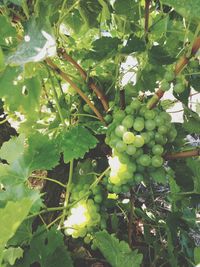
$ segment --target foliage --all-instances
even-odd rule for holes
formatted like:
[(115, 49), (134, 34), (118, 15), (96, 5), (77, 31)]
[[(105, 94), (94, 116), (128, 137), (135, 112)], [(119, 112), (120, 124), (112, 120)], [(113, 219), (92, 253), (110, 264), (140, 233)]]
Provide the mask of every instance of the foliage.
[[(15, 266), (75, 266), (94, 266), (100, 262), (104, 266), (122, 267), (133, 266), (194, 266), (199, 264), (200, 227), (198, 222), (199, 214), (200, 176), (199, 149), (200, 117), (198, 107), (195, 111), (191, 108), (190, 95), (199, 93), (200, 70), (199, 59), (200, 37), (199, 19), (200, 9), (198, 0), (185, 0), (181, 1), (163, 0), (126, 1), (122, 0), (81, 0), (57, 1), (5, 0), (0, 3), (0, 141), (7, 140), (0, 148), (0, 265), (4, 267)], [(169, 115), (169, 110), (178, 102), (183, 106), (183, 122), (172, 122), (177, 117)], [(10, 125), (16, 129), (17, 135), (11, 138), (3, 135), (3, 128), (7, 129)], [(174, 100), (168, 99), (160, 100), (164, 94), (173, 94)], [(191, 137), (196, 141), (191, 143)]]

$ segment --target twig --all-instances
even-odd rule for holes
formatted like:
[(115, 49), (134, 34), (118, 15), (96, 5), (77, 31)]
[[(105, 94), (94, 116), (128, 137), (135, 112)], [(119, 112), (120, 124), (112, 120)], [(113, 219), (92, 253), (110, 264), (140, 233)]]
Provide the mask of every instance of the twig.
[(163, 157), (167, 160), (178, 159), (192, 157), (200, 156), (200, 149), (194, 149), (196, 150), (185, 151), (169, 154), (167, 154)]
[[(84, 80), (86, 81), (88, 77), (86, 72), (71, 56), (67, 54), (65, 50), (63, 49), (58, 49), (58, 54), (62, 56), (62, 58), (71, 63), (78, 71)], [(107, 111), (109, 109), (109, 105), (105, 95), (104, 94), (97, 86), (93, 80), (92, 78), (89, 79), (89, 83), (88, 85), (92, 91), (94, 91), (98, 98), (101, 102), (103, 106), (105, 111)]]
[(103, 117), (96, 107), (95, 107), (89, 99), (81, 90), (69, 77), (66, 73), (61, 70), (57, 65), (53, 63), (51, 59), (50, 60), (49, 58), (45, 60), (48, 65), (66, 81), (70, 84), (73, 88), (82, 98), (88, 105), (93, 111), (96, 114), (100, 121), (104, 122), (105, 124), (105, 121)]
[(121, 90), (120, 91), (120, 107), (123, 111), (124, 110), (126, 106), (125, 99), (125, 90), (123, 89)]
[[(191, 53), (189, 57), (185, 55), (186, 56), (181, 57), (180, 59), (175, 66), (175, 70), (174, 71), (176, 77), (185, 67), (188, 63), (191, 58), (195, 55), (200, 47), (200, 36), (198, 37), (197, 37), (192, 46)], [(150, 109), (154, 108), (157, 104), (164, 94), (165, 92), (161, 89), (163, 88), (159, 88), (152, 98), (151, 98), (147, 104), (147, 107)]]

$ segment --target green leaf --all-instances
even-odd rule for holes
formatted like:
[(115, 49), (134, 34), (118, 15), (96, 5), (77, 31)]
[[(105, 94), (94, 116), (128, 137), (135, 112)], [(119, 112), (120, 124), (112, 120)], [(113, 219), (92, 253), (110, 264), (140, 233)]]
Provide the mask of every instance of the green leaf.
[(0, 224), (0, 237), (1, 235), (0, 242), (0, 264), (2, 260), (2, 255), (4, 248), (4, 247), (8, 241), (15, 233), (17, 229), (28, 214), (31, 207), (33, 203), (33, 201), (28, 198), (24, 198), (16, 202), (8, 202), (6, 206), (2, 209), (0, 209), (0, 219), (1, 217)]
[(138, 254), (137, 250), (132, 251), (129, 246), (125, 241), (121, 241), (121, 242), (115, 237), (114, 236), (109, 234), (105, 231), (100, 231), (102, 232), (97, 232), (95, 235), (95, 244), (102, 253), (106, 259), (111, 265), (113, 267), (128, 267), (126, 266), (133, 267), (137, 267), (141, 266), (142, 258), (143, 258), (141, 254)]
[(28, 79), (23, 80), (23, 76), (21, 72), (22, 71), (20, 67), (15, 68), (7, 67), (4, 72), (0, 75), (0, 97), (4, 98), (5, 100), (5, 104), (9, 109), (11, 111), (18, 111), (27, 114), (30, 118), (38, 110), (40, 93), (41, 91), (41, 86), (40, 81), (39, 79), (35, 77)]
[(184, 119), (183, 128), (189, 133), (193, 133), (200, 134), (200, 117), (197, 113), (193, 111), (188, 108), (185, 108), (184, 111)]
[(184, 17), (191, 21), (191, 20), (196, 22), (199, 23), (200, 17), (200, 9), (199, 0), (175, 0), (177, 1), (171, 0), (161, 0), (162, 3), (173, 7), (176, 11)]
[(194, 183), (194, 191), (198, 193), (200, 193), (200, 161), (197, 157), (197, 159), (188, 158), (190, 159), (187, 159), (187, 166), (191, 169), (193, 173), (193, 178), (192, 176)]
[(146, 48), (144, 40), (142, 40), (142, 39), (138, 37), (133, 34), (129, 37), (129, 38), (126, 45), (121, 49), (121, 53), (129, 54), (135, 52), (141, 52), (145, 51), (145, 47)]
[(58, 163), (60, 158), (60, 154), (56, 145), (53, 140), (49, 139), (49, 137), (38, 132), (31, 135), (28, 140), (28, 148), (25, 154), (25, 159), (31, 171), (36, 170), (49, 170), (56, 166)]
[(43, 60), (47, 57), (51, 56), (55, 56), (56, 52), (56, 43), (54, 37), (51, 35), (50, 28), (48, 21), (43, 21), (45, 20), (41, 18), (41, 20), (35, 20), (34, 18), (27, 22), (26, 29), (27, 29), (25, 32), (24, 39), (19, 45), (17, 49), (12, 55), (8, 56), (7, 61), (8, 64), (22, 65), (29, 62), (38, 62)]
[(158, 45), (154, 45), (149, 51), (149, 59), (152, 64), (165, 65), (171, 64), (176, 61), (176, 60), (175, 56), (174, 58), (169, 54), (165, 48), (165, 47)]
[(194, 258), (195, 264), (200, 264), (200, 247), (195, 247), (194, 252)]
[(114, 7), (116, 14), (125, 16), (129, 18), (130, 20), (134, 20), (135, 16), (137, 16), (138, 4), (137, 2), (130, 0), (125, 0), (127, 1), (121, 0), (116, 0), (114, 4)]
[(90, 58), (99, 61), (112, 56), (113, 54), (117, 52), (118, 49), (118, 45), (122, 42), (117, 37), (111, 38), (113, 37), (102, 37), (99, 39), (95, 40), (92, 44), (93, 49), (86, 55), (86, 58)]
[(67, 132), (66, 132), (59, 136), (60, 148), (61, 150), (64, 154), (64, 159), (65, 163), (66, 163), (73, 159), (83, 158), (86, 152), (90, 151), (88, 150), (95, 147), (98, 141), (87, 129), (81, 126), (77, 126), (72, 128)]
[(51, 267), (55, 266), (64, 267), (73, 267), (73, 263), (69, 253), (66, 248), (64, 244), (63, 236), (61, 232), (54, 227), (47, 231), (44, 228), (40, 227), (35, 233), (30, 243), (30, 249), (29, 249), (24, 253), (24, 257), (22, 262), (18, 263), (20, 264), (15, 267), (19, 266), (22, 267), (27, 267), (31, 266), (32, 263), (36, 262), (40, 263), (42, 267)]
[(10, 22), (6, 16), (0, 15), (0, 25), (3, 25), (3, 27), (0, 27), (0, 46), (5, 47), (3, 46), (7, 47), (8, 45), (12, 45), (14, 42), (15, 41), (14, 38), (16, 38), (16, 31), (15, 29)]
[(3, 257), (4, 261), (8, 262), (10, 265), (14, 265), (14, 264), (16, 260), (21, 258), (23, 255), (23, 249), (19, 248), (21, 247), (14, 248), (16, 247), (10, 247), (3, 252)]
[(0, 158), (4, 159), (5, 160), (9, 163), (12, 163), (24, 153), (24, 145), (25, 137), (22, 133), (20, 136), (16, 137), (12, 137), (8, 142), (4, 142), (0, 150)]

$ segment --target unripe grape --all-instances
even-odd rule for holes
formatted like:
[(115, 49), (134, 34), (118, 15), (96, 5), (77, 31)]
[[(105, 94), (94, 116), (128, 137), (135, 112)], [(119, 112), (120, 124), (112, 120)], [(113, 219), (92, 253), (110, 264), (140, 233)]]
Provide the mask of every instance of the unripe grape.
[(123, 142), (126, 144), (132, 144), (134, 142), (135, 138), (134, 134), (131, 132), (125, 132), (123, 135)]
[(152, 149), (153, 154), (158, 155), (162, 155), (162, 154), (164, 151), (163, 147), (160, 145), (155, 145)]
[(142, 118), (136, 118), (136, 119), (133, 124), (133, 126), (134, 130), (139, 132), (143, 130), (144, 128), (144, 119)]
[(131, 128), (133, 125), (134, 121), (132, 116), (130, 115), (128, 115), (123, 119), (122, 124), (123, 126), (127, 128)]
[(149, 131), (151, 131), (155, 129), (156, 127), (156, 123), (152, 120), (148, 120), (146, 121), (145, 122), (145, 128)]
[(127, 131), (126, 127), (125, 127), (122, 125), (118, 125), (115, 129), (115, 133), (118, 137), (122, 137), (125, 132)]
[(143, 154), (144, 155), (140, 156), (139, 161), (142, 166), (146, 166), (145, 167), (150, 165), (151, 161), (151, 159), (149, 155)]
[(152, 166), (155, 167), (161, 167), (163, 163), (163, 158), (157, 155), (155, 156), (153, 156), (152, 159)]
[(142, 136), (138, 135), (136, 135), (134, 141), (134, 143), (132, 143), (136, 146), (134, 147), (138, 147), (138, 148), (143, 146), (144, 144), (144, 140)]

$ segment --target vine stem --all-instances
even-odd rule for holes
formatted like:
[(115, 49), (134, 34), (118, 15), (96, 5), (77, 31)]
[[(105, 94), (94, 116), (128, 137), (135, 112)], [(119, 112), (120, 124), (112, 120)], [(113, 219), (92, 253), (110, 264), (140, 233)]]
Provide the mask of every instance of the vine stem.
[(175, 153), (169, 154), (164, 155), (164, 158), (167, 160), (180, 159), (184, 158), (193, 157), (200, 156), (200, 149), (193, 149), (195, 150), (184, 151)]
[(145, 34), (146, 42), (148, 42), (148, 38), (149, 24), (149, 16), (150, 6), (151, 0), (145, 0)]
[(132, 235), (133, 229), (133, 225), (134, 209), (133, 211), (134, 207), (134, 198), (132, 188), (130, 191), (130, 212), (128, 226), (128, 239), (129, 245), (132, 249), (133, 242), (132, 244)]
[(102, 115), (99, 111), (92, 103), (89, 99), (81, 90), (69, 77), (66, 73), (61, 70), (57, 65), (53, 63), (51, 59), (49, 59), (49, 58), (45, 60), (48, 65), (66, 81), (70, 84), (73, 88), (82, 98), (88, 105), (93, 111), (97, 116), (99, 120), (106, 124), (104, 119)]
[[(67, 54), (65, 50), (61, 48), (62, 49), (58, 49), (58, 54), (64, 59), (72, 64), (77, 70), (80, 74), (82, 78), (87, 82), (88, 76), (86, 72), (69, 54)], [(109, 105), (105, 95), (104, 94), (97, 86), (93, 80), (92, 78), (89, 79), (89, 83), (88, 85), (91, 90), (94, 91), (98, 98), (101, 102), (103, 106), (105, 111), (107, 111), (109, 109)]]
[(72, 183), (73, 172), (74, 160), (71, 160), (70, 162), (69, 173), (69, 177), (68, 182), (66, 186), (66, 192), (64, 204), (64, 208), (62, 217), (60, 223), (60, 227), (63, 223), (66, 215), (66, 211), (68, 206), (70, 194)]
[[(179, 59), (179, 60), (175, 66), (175, 70), (174, 71), (176, 77), (185, 67), (188, 63), (191, 58), (196, 54), (200, 47), (200, 36), (198, 37), (197, 37), (192, 46), (191, 52), (189, 56), (185, 55)], [(159, 88), (157, 91), (149, 101), (147, 104), (147, 108), (151, 109), (154, 108), (163, 96), (165, 92), (161, 89), (163, 88)]]
[(47, 68), (50, 80), (52, 85), (53, 93), (56, 104), (57, 109), (62, 123), (64, 127), (66, 125), (65, 122), (64, 117), (63, 117), (59, 102), (58, 95), (56, 91), (54, 82), (49, 69), (47, 66)]

